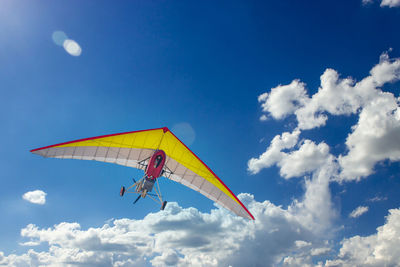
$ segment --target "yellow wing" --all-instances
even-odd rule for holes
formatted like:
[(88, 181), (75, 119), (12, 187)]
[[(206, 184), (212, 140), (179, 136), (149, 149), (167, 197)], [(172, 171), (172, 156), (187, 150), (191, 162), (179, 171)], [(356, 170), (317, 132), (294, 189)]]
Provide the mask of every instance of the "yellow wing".
[(31, 152), (45, 157), (91, 160), (113, 163), (130, 167), (144, 169), (146, 162), (157, 149), (164, 150), (167, 156), (166, 163), (166, 167), (173, 173), (167, 177), (199, 192), (224, 207), (238, 215), (250, 219), (255, 219), (248, 210), (223, 182), (219, 179), (211, 169), (204, 163), (167, 128), (162, 128), (122, 133), (101, 136), (77, 140), (58, 144), (31, 150)]

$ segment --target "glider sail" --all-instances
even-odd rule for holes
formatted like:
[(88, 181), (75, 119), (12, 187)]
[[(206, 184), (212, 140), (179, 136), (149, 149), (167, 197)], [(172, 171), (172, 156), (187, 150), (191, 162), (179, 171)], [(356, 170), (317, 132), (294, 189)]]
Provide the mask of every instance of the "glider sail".
[(166, 153), (167, 157), (165, 165), (167, 170), (163, 176), (180, 183), (204, 195), (218, 204), (233, 212), (239, 216), (254, 220), (253, 216), (241, 202), (207, 165), (204, 163), (166, 127), (154, 129), (122, 133), (100, 136), (72, 141), (31, 150), (32, 153), (46, 157), (70, 159), (93, 160), (112, 163), (140, 169), (144, 169), (149, 159), (156, 149), (161, 149)]

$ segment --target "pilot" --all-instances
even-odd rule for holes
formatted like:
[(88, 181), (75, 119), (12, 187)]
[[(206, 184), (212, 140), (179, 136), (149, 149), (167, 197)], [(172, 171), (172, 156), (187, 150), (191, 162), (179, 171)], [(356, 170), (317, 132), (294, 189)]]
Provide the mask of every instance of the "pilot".
[(161, 163), (163, 158), (162, 155), (158, 155), (155, 160), (154, 168), (157, 168)]

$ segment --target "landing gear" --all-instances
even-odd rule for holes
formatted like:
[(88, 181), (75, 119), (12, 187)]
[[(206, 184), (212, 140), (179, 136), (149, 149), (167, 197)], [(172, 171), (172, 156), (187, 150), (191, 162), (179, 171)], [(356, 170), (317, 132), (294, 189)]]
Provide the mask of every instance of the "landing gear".
[(138, 203), (136, 202), (140, 200), (139, 199), (148, 197), (156, 202), (160, 205), (161, 205), (160, 210), (164, 210), (166, 206), (167, 202), (168, 201), (164, 201), (161, 193), (159, 184), (158, 179), (153, 179), (151, 176), (150, 178), (146, 175), (137, 181), (133, 179), (134, 184), (126, 188), (123, 186), (121, 187), (120, 194), (121, 198), (125, 193), (133, 193), (138, 195), (133, 204)]
[(122, 186), (120, 192), (120, 193), (121, 198), (124, 194), (126, 190), (124, 186)]
[(141, 197), (144, 198), (146, 197), (147, 193), (147, 189), (144, 189), (141, 194)]

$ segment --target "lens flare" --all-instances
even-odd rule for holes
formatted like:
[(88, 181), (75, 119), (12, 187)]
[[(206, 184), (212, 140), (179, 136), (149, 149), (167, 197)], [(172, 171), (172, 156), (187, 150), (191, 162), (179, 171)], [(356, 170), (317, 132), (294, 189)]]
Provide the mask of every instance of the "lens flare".
[(64, 41), (68, 39), (67, 35), (62, 31), (54, 31), (52, 35), (53, 42), (57, 45), (62, 46), (63, 46)]
[(73, 40), (69, 39), (68, 39), (64, 41), (63, 46), (64, 48), (70, 55), (75, 56), (80, 56), (82, 51), (82, 50), (78, 43)]

